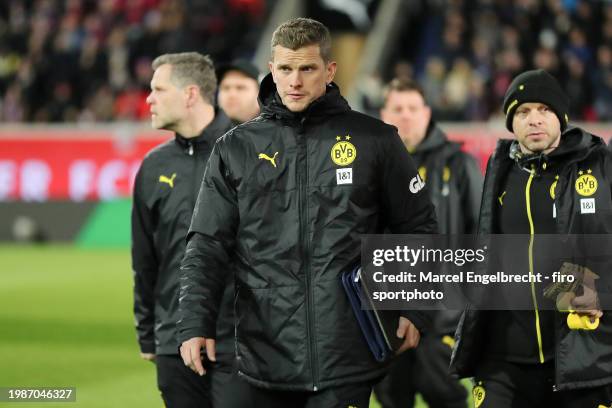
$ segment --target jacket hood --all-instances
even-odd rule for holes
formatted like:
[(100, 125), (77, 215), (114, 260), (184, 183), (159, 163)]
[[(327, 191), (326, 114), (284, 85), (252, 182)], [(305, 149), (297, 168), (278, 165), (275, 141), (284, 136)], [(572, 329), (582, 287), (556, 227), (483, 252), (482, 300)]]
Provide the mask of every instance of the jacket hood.
[(572, 155), (572, 161), (578, 161), (582, 160), (596, 148), (605, 145), (602, 139), (587, 132), (580, 128), (570, 128), (561, 135), (561, 142), (558, 148), (551, 152), (548, 156), (553, 160), (557, 160), (560, 158), (564, 158), (568, 155)]
[(283, 104), (278, 92), (271, 73), (264, 77), (261, 83), (258, 99), (261, 109), (262, 115), (287, 120), (298, 120), (302, 118), (310, 118), (342, 113), (351, 110), (348, 102), (342, 97), (338, 86), (333, 82), (327, 86), (325, 94), (312, 102), (303, 112), (292, 112)]
[(440, 149), (443, 147), (445, 148), (445, 156), (450, 156), (461, 149), (461, 144), (459, 143), (449, 141), (445, 133), (431, 120), (427, 130), (427, 135), (419, 145), (411, 153), (417, 155)]
[(602, 139), (587, 132), (580, 128), (570, 128), (562, 134), (559, 146), (549, 154), (540, 153), (528, 155), (521, 153), (517, 140), (499, 140), (496, 151), (503, 154), (505, 157), (504, 151), (508, 151), (508, 157), (516, 161), (523, 166), (528, 163), (543, 162), (550, 162), (555, 163), (562, 162), (566, 165), (570, 163), (580, 161), (587, 157), (593, 150), (605, 144)]

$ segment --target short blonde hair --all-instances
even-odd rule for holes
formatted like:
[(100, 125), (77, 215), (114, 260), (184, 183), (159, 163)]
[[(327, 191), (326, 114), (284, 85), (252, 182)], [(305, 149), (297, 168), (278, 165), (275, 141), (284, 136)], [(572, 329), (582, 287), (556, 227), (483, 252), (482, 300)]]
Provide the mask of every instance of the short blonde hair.
[(184, 87), (188, 85), (197, 85), (203, 98), (211, 104), (215, 104), (215, 96), (217, 88), (217, 80), (212, 59), (207, 55), (203, 55), (196, 52), (186, 52), (182, 53), (164, 54), (156, 58), (152, 63), (152, 68), (155, 70), (161, 66), (167, 64), (172, 66), (171, 79), (177, 86)]
[(315, 20), (307, 18), (294, 18), (282, 24), (274, 31), (271, 42), (272, 56), (274, 56), (274, 47), (278, 45), (295, 51), (300, 48), (311, 45), (318, 45), (322, 59), (327, 63), (331, 60), (331, 36), (329, 31), (325, 25)]

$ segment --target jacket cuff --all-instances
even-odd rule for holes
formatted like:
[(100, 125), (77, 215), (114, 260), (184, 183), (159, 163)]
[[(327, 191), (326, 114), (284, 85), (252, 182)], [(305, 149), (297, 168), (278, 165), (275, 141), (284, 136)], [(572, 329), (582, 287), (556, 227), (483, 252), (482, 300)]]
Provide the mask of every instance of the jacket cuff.
[(156, 350), (155, 346), (154, 341), (139, 341), (140, 350), (142, 353), (146, 353), (155, 354)]
[(179, 330), (177, 335), (177, 339), (181, 345), (185, 341), (195, 337), (216, 338), (216, 331), (214, 327), (211, 329), (207, 329), (201, 320), (197, 319), (192, 320), (179, 322)]
[(433, 320), (434, 311), (426, 311), (406, 310), (401, 311), (401, 316), (402, 316), (411, 321), (414, 326), (418, 329), (421, 336), (427, 332), (431, 331)]

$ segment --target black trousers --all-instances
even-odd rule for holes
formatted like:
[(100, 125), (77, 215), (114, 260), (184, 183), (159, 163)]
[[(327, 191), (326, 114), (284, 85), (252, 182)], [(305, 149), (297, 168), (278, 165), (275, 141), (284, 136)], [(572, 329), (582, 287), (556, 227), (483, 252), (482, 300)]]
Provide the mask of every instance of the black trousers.
[(563, 391), (553, 391), (554, 377), (554, 363), (536, 364), (519, 364), (508, 362), (491, 360), (482, 362), (477, 370), (474, 382), (473, 394), (476, 408), (537, 408), (544, 407), (567, 408), (596, 408), (601, 406), (608, 407), (612, 406), (612, 385), (583, 389)]
[(240, 379), (234, 367), (227, 364), (206, 365), (207, 374), (200, 376), (184, 365), (179, 355), (156, 355), (157, 378), (158, 386), (165, 404), (166, 408), (241, 408), (250, 405), (250, 388), (246, 382)]
[(400, 355), (391, 366), (388, 373), (379, 384), (375, 386), (374, 391), (383, 408), (411, 408), (415, 405), (415, 393), (420, 393), (430, 408), (467, 408), (467, 390), (459, 381), (448, 374), (451, 351), (451, 347), (443, 342), (441, 336), (428, 335), (421, 338), (419, 345), (416, 349), (409, 350)]
[(374, 382), (365, 382), (334, 387), (315, 392), (303, 392), (268, 390), (250, 385), (251, 388), (250, 395), (252, 399), (248, 405), (244, 405), (245, 408), (337, 408), (368, 408), (372, 387)]

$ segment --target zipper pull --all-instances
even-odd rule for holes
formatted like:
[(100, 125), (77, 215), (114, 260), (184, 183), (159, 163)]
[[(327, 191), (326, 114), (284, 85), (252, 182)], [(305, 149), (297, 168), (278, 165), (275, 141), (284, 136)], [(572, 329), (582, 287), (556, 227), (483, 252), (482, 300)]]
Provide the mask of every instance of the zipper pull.
[(191, 143), (189, 143), (189, 147), (188, 154), (191, 156), (193, 156), (194, 150), (193, 148), (193, 144)]

